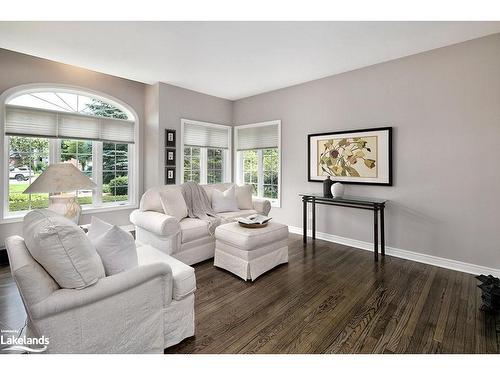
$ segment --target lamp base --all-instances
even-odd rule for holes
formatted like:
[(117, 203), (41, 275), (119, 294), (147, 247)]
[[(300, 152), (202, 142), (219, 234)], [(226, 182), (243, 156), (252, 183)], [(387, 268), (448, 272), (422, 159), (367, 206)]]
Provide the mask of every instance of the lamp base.
[(51, 196), (49, 199), (49, 204), (48, 208), (53, 211), (73, 221), (78, 224), (81, 213), (81, 207), (78, 202), (74, 196), (63, 196), (59, 195), (57, 196)]

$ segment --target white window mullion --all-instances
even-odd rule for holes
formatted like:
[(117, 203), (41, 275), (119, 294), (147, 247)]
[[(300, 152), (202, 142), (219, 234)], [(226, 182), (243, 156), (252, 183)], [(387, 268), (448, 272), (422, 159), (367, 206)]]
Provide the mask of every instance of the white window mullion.
[(102, 142), (93, 141), (92, 144), (92, 178), (97, 187), (93, 190), (92, 195), (92, 201), (94, 206), (102, 206), (102, 189), (103, 175), (102, 170), (103, 162), (103, 146)]
[[(135, 162), (134, 146), (130, 143), (128, 146), (128, 166), (127, 170), (128, 178), (128, 197), (129, 203), (136, 204), (136, 192), (137, 188), (133, 182), (135, 179), (133, 163)], [(100, 164), (102, 167), (102, 148), (101, 149), (101, 160)], [(100, 177), (102, 178), (102, 172)], [(102, 185), (102, 180), (101, 181), (101, 187)], [(101, 147), (103, 146), (101, 142)]]
[(208, 161), (207, 148), (200, 148), (200, 184), (207, 184), (207, 179)]
[(49, 164), (59, 163), (60, 161), (61, 140), (57, 139), (50, 139), (49, 142)]
[(258, 162), (258, 180), (257, 178), (258, 184), (258, 197), (263, 197), (264, 195), (264, 188), (263, 186), (264, 182), (263, 161), (263, 151), (264, 150), (261, 149), (257, 150), (257, 152), (258, 158), (257, 156)]

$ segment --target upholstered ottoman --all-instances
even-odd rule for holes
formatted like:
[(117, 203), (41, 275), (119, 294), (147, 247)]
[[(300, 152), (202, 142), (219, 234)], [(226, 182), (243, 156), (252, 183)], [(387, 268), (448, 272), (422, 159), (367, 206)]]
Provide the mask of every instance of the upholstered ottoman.
[(237, 222), (219, 225), (215, 232), (216, 241), (214, 262), (214, 266), (222, 268), (246, 280), (250, 279), (253, 281), (259, 276), (280, 264), (288, 262), (288, 226), (274, 222), (270, 222), (266, 227), (253, 229), (241, 227)]

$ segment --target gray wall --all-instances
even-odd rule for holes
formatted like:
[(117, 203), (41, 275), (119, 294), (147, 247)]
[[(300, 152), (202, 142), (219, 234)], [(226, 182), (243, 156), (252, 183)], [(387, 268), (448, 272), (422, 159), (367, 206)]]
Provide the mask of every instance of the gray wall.
[[(86, 88), (110, 95), (130, 105), (138, 114), (140, 127), (139, 176), (139, 198), (145, 188), (164, 183), (164, 129), (172, 128), (177, 130), (177, 147), (180, 148), (180, 119), (184, 118), (230, 125), (232, 121), (232, 101), (219, 98), (161, 83), (148, 85), (112, 76), (11, 51), (0, 49), (0, 94), (13, 87), (33, 83), (62, 84)], [(85, 215), (81, 218), (82, 223), (87, 223), (93, 214), (105, 220), (118, 225), (130, 224), (129, 219), (130, 209)], [(11, 235), (23, 233), (21, 222), (1, 223), (0, 217), (0, 249), (4, 247), (4, 239)], [(180, 160), (178, 156), (177, 161), (177, 182), (180, 177)], [(3, 163), (3, 149), (0, 155), (0, 163)]]
[[(244, 124), (276, 119), (282, 119), (282, 208), (273, 208), (272, 215), (278, 221), (301, 228), (301, 204), (298, 194), (302, 192), (321, 192), (321, 184), (307, 182), (307, 133), (385, 126), (394, 126), (394, 187), (382, 187), (346, 185), (347, 194), (387, 198), (391, 201), (387, 213), (387, 244), (392, 247), (500, 269), (500, 175), (499, 171), (500, 107), (500, 34), (491, 36), (283, 89), (236, 101), (234, 105), (234, 124)], [(364, 211), (323, 206), (318, 209), (318, 231), (364, 241), (372, 241), (372, 216)]]
[(164, 183), (164, 159), (165, 129), (176, 129), (177, 160), (176, 181), (180, 182), (180, 160), (179, 155), (181, 143), (180, 135), (182, 118), (227, 125), (232, 125), (232, 101), (200, 93), (194, 91), (163, 83), (159, 83), (147, 89), (146, 104), (147, 111), (146, 118), (146, 139), (145, 158), (147, 162), (146, 167), (145, 189)]
[[(144, 122), (144, 84), (59, 63), (2, 49), (0, 49), (0, 94), (9, 89), (21, 85), (35, 83), (62, 84), (82, 87), (108, 94), (126, 103), (138, 113), (142, 139), (142, 126)], [(121, 210), (95, 214), (105, 220), (118, 225), (129, 224), (130, 210)], [(0, 248), (3, 248), (5, 238), (10, 235), (22, 233), (22, 223), (0, 223)], [(139, 168), (139, 190), (142, 191), (142, 164)], [(91, 215), (85, 215), (81, 218), (83, 223), (89, 222)], [(3, 142), (1, 148), (0, 162), (3, 162)], [(2, 187), (5, 181), (1, 181)], [(142, 151), (140, 146), (140, 156)]]

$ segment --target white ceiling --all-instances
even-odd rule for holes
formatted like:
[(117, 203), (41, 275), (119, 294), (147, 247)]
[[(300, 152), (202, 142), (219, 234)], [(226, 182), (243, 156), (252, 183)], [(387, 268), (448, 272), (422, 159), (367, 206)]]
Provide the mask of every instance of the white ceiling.
[(500, 32), (500, 22), (0, 22), (0, 47), (146, 83), (162, 82), (233, 100), (359, 68), (491, 34)]

